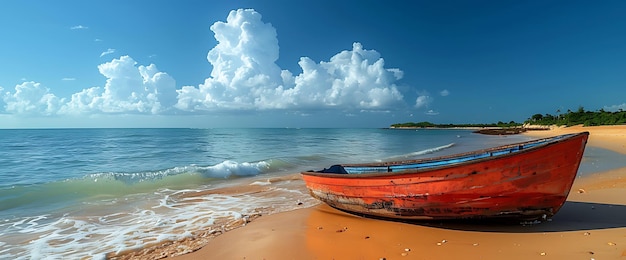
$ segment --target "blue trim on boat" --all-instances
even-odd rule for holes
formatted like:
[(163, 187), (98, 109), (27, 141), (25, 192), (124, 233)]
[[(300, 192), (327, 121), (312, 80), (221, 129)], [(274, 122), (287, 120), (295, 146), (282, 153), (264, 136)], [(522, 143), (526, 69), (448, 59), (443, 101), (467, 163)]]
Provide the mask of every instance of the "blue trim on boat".
[(384, 166), (353, 166), (335, 165), (328, 169), (324, 170), (320, 172), (333, 173), (354, 174), (373, 173), (394, 172), (403, 171), (409, 169), (418, 169), (438, 167), (461, 163), (486, 158), (508, 154), (516, 153), (530, 148), (548, 143), (571, 136), (573, 134), (569, 134), (541, 140), (538, 140), (534, 142), (524, 143), (517, 146), (510, 147), (500, 150), (496, 150), (468, 156), (451, 158), (435, 161), (428, 161), (416, 163)]

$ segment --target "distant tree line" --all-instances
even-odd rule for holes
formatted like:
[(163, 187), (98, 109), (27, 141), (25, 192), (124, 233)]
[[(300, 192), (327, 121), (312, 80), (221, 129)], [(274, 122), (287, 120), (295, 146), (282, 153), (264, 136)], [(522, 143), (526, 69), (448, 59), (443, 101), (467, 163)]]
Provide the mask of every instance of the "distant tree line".
[(506, 123), (499, 121), (498, 123), (484, 124), (436, 124), (429, 122), (416, 122), (418, 123), (413, 122), (401, 123), (391, 125), (391, 127), (396, 128), (454, 128), (465, 127), (469, 128), (484, 127), (499, 127), (504, 128), (515, 127), (519, 127), (523, 124), (512, 121)]
[[(596, 111), (585, 111), (581, 105), (575, 112), (568, 109), (565, 113), (560, 113), (561, 111), (557, 109), (557, 115), (545, 114), (535, 114), (524, 122), (524, 124), (537, 125), (549, 125), (566, 126), (581, 125), (588, 126), (611, 125), (617, 125), (626, 124), (626, 111), (621, 110), (614, 112), (610, 112), (603, 109)], [(424, 121), (425, 122), (413, 122), (401, 123), (390, 125), (394, 128), (450, 128), (465, 127), (469, 128), (486, 127), (498, 127), (502, 128), (521, 127), (523, 123), (517, 123), (513, 121), (506, 123), (500, 121), (496, 123), (486, 124), (436, 124)]]
[(524, 122), (527, 124), (538, 125), (547, 125), (568, 126), (579, 125), (581, 124), (585, 126), (613, 125), (626, 124), (626, 112), (621, 109), (616, 112), (609, 112), (602, 109), (594, 112), (592, 111), (585, 111), (581, 105), (576, 112), (569, 110), (565, 113), (559, 114), (561, 110), (557, 110), (557, 115), (555, 116), (548, 114), (543, 115), (541, 114), (535, 114)]

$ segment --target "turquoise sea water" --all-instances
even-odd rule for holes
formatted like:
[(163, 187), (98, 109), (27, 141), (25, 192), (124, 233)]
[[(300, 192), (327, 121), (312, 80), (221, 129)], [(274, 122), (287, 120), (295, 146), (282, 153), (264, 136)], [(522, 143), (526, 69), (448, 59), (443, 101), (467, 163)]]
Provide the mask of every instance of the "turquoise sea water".
[[(292, 179), (274, 180), (303, 171), (327, 167), (333, 164), (381, 161), (427, 157), (462, 152), (527, 140), (525, 136), (490, 136), (475, 134), (467, 130), (319, 129), (40, 129), (22, 130), (0, 130), (0, 259), (73, 259), (84, 258), (103, 259), (106, 254), (139, 248), (147, 244), (193, 236), (195, 231), (212, 228), (225, 218), (236, 219), (256, 211), (273, 213), (317, 204), (306, 192), (301, 181)], [(592, 172), (623, 166), (621, 155), (592, 147), (587, 150), (580, 172)], [(227, 187), (251, 185), (262, 187), (261, 192), (210, 193), (189, 197), (196, 192), (218, 190)]]

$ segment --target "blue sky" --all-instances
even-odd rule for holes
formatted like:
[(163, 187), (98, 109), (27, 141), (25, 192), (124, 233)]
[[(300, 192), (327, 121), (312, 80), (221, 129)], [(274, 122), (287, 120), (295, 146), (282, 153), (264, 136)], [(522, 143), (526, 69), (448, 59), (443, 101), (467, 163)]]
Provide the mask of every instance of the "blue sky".
[(61, 127), (385, 127), (397, 122), (472, 123), (522, 121), (537, 113), (554, 113), (583, 106), (588, 110), (626, 110), (626, 15), (626, 1), (371, 1), (367, 0), (317, 1), (256, 0), (252, 1), (82, 1), (6, 0), (0, 11), (0, 128)]

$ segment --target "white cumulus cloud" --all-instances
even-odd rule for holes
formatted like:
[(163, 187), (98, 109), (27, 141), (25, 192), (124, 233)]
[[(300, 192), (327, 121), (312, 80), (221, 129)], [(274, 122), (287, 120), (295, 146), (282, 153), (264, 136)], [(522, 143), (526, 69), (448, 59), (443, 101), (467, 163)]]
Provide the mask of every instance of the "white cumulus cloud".
[[(289, 109), (305, 116), (313, 110), (334, 109), (350, 114), (355, 111), (380, 112), (407, 106), (395, 83), (403, 77), (403, 72), (395, 68), (386, 68), (384, 60), (377, 51), (366, 49), (357, 41), (348, 49), (331, 56), (329, 60), (317, 62), (307, 57), (301, 57), (298, 63), (302, 71), (297, 73), (281, 69), (276, 63), (279, 57), (279, 48), (276, 30), (270, 23), (264, 23), (260, 14), (251, 9), (232, 10), (225, 21), (215, 22), (211, 27), (218, 44), (208, 52), (207, 60), (213, 67), (210, 76), (197, 86), (184, 86), (177, 90), (174, 79), (166, 73), (159, 71), (155, 65), (139, 65), (131, 56), (124, 56), (99, 65), (98, 70), (106, 79), (104, 85), (86, 88), (66, 98), (59, 98), (39, 83), (30, 81), (16, 86), (14, 91), (0, 89), (0, 112), (19, 114), (51, 115), (60, 114), (163, 114), (181, 112), (216, 111), (283, 110)], [(428, 95), (417, 98), (415, 107), (427, 106), (433, 99)], [(116, 49), (109, 49), (101, 53), (100, 57), (114, 53)], [(71, 29), (87, 29), (87, 27), (78, 25)], [(67, 77), (61, 79), (67, 81), (75, 79)]]
[(433, 98), (427, 94), (422, 95), (418, 96), (415, 102), (415, 108), (418, 108), (427, 107), (433, 102)]
[(451, 93), (446, 89), (445, 89), (441, 91), (440, 90), (440, 95), (443, 96), (447, 96)]
[(185, 86), (178, 90), (178, 99), (177, 108), (185, 111), (215, 110), (285, 109), (294, 108), (384, 109), (402, 103), (403, 97), (394, 83), (403, 76), (399, 69), (388, 69), (384, 67), (384, 61), (376, 51), (364, 49), (360, 43), (354, 43), (351, 50), (345, 50), (331, 57), (329, 61), (316, 62), (307, 57), (303, 57), (298, 61), (303, 73), (294, 76), (292, 72), (280, 69), (275, 63), (278, 58), (279, 47), (275, 29), (268, 23), (263, 22), (259, 13), (251, 9), (230, 11), (226, 22), (216, 22), (210, 27), (219, 43), (208, 53), (207, 59), (213, 66), (212, 75), (197, 87)]
[(175, 98), (175, 83), (174, 79), (164, 72), (159, 72), (155, 64), (151, 64), (148, 66), (137, 66), (136, 62), (129, 56), (123, 56), (110, 62), (99, 65), (98, 68), (101, 74), (107, 78), (104, 88), (96, 87), (85, 89), (80, 92), (73, 94), (70, 101), (64, 105), (60, 112), (66, 114), (76, 114), (92, 112), (117, 113), (149, 113), (156, 114), (161, 112), (176, 103)]
[(28, 115), (52, 115), (56, 113), (64, 100), (60, 99), (50, 92), (48, 88), (46, 88), (39, 83), (31, 81), (27, 82), (23, 82), (22, 84), (16, 85), (14, 93), (7, 92), (2, 96), (5, 104), (5, 110), (7, 113)]

